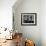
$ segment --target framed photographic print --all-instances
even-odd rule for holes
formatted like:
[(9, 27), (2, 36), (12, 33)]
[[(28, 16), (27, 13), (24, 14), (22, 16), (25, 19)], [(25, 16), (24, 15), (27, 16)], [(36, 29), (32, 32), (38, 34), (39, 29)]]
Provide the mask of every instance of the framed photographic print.
[(37, 13), (21, 13), (21, 25), (37, 25)]

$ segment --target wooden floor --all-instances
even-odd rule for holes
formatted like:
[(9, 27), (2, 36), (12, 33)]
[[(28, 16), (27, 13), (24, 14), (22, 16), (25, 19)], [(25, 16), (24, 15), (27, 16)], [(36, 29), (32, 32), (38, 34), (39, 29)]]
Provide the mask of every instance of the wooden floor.
[(6, 40), (6, 42), (2, 43), (0, 46), (16, 46), (15, 41), (15, 39), (11, 40)]

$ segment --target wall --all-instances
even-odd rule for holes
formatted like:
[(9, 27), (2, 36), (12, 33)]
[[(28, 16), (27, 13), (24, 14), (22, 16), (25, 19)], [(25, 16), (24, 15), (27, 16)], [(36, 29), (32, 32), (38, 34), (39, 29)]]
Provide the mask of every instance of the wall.
[(41, 35), (42, 46), (46, 46), (46, 0), (42, 0), (41, 3), (41, 14), (40, 19), (41, 17), (40, 22), (40, 23)]
[[(29, 39), (34, 40), (36, 45), (37, 46), (41, 46), (41, 37), (40, 24), (40, 15), (41, 5), (41, 1), (39, 0), (24, 0), (18, 5), (16, 4), (15, 6), (14, 4), (13, 10), (14, 18), (15, 22), (14, 20), (15, 28), (15, 30), (18, 30), (18, 32), (22, 32), (23, 34), (24, 39), (27, 39), (25, 38)], [(37, 25), (35, 26), (22, 26), (21, 23), (21, 13), (37, 13)], [(16, 8), (16, 5), (18, 6)]]
[(12, 8), (13, 4), (17, 1), (15, 0), (0, 0), (0, 27), (6, 27), (10, 29), (12, 29)]

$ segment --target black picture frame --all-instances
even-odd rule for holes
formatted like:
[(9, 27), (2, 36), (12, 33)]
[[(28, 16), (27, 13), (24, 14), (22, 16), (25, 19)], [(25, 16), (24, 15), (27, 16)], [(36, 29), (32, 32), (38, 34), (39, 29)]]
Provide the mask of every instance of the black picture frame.
[(37, 25), (37, 13), (21, 13), (21, 25), (29, 26), (33, 26)]

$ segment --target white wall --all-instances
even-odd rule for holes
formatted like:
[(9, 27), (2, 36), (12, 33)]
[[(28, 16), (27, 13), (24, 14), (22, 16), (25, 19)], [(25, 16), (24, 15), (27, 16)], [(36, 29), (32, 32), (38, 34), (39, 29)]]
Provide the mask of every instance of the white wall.
[(46, 0), (42, 0), (41, 3), (41, 14), (40, 19), (41, 17), (40, 24), (41, 34), (42, 46), (46, 46)]
[(0, 27), (6, 27), (10, 29), (12, 28), (12, 7), (16, 1), (17, 0), (0, 0)]
[[(23, 33), (23, 37), (26, 38), (27, 36), (27, 38), (35, 41), (36, 46), (41, 46), (41, 37), (40, 24), (40, 16), (41, 12), (40, 14), (41, 6), (41, 1), (39, 0), (23, 0), (23, 2), (22, 2), (16, 7), (17, 4), (13, 6), (16, 6), (13, 8), (15, 23), (14, 21), (15, 26), (15, 30), (18, 30), (18, 32), (22, 32)], [(35, 26), (22, 26), (21, 23), (21, 13), (37, 13), (37, 25)]]

